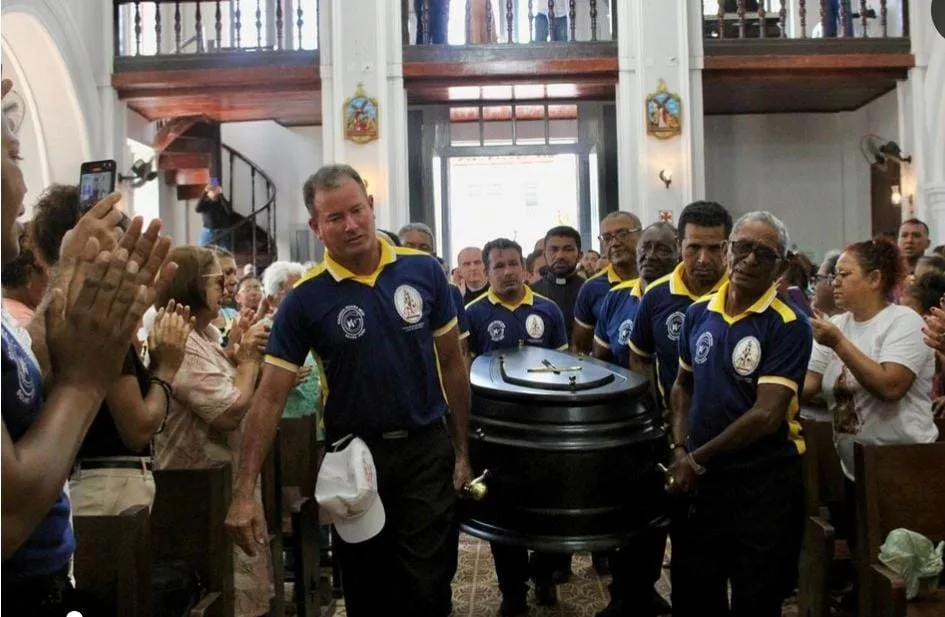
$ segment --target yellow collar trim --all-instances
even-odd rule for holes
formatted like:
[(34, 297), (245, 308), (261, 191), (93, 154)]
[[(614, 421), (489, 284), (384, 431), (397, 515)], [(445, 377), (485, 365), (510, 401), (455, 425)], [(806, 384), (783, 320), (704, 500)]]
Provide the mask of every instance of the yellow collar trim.
[(776, 286), (772, 285), (764, 294), (743, 312), (734, 316), (726, 314), (725, 307), (725, 302), (730, 283), (727, 279), (711, 298), (708, 305), (708, 310), (715, 312), (721, 315), (726, 322), (731, 325), (753, 313), (760, 314), (764, 312), (769, 308), (776, 297), (777, 291)]
[(519, 303), (512, 305), (506, 303), (495, 293), (491, 287), (487, 293), (488, 300), (494, 305), (500, 305), (511, 311), (514, 311), (522, 305), (533, 305), (535, 295), (531, 289), (526, 284), (525, 289), (525, 295)]
[(380, 259), (377, 267), (372, 273), (365, 275), (357, 275), (333, 259), (330, 253), (326, 252), (324, 260), (324, 267), (337, 282), (350, 279), (373, 286), (376, 279), (384, 267), (395, 262), (397, 257), (396, 253), (389, 244), (381, 240), (377, 240), (380, 250)]
[[(700, 298), (688, 289), (683, 277), (684, 263), (679, 263), (670, 275), (669, 284), (670, 282), (670, 292), (675, 295), (683, 295), (687, 296), (693, 300), (697, 300)], [(709, 294), (719, 291), (723, 284), (728, 282), (728, 274), (724, 274), (710, 291)]]
[(643, 290), (642, 286), (643, 282), (643, 278), (638, 278), (626, 281), (625, 281), (613, 287), (612, 291), (630, 289), (631, 295), (640, 298), (643, 296)]
[(612, 264), (608, 264), (607, 268), (605, 270), (608, 280), (611, 284), (623, 282), (623, 281), (617, 273), (614, 268)]

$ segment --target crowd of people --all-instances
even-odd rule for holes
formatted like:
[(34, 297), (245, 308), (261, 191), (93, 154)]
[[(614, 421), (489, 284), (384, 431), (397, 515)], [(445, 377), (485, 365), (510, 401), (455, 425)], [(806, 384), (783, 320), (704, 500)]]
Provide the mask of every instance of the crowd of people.
[[(577, 229), (554, 226), (526, 256), (519, 242), (502, 236), (458, 252), (453, 272), (436, 255), (437, 239), (424, 223), (409, 223), (395, 235), (376, 229), (373, 200), (356, 169), (327, 164), (302, 187), (312, 230), (326, 248), (320, 264), (271, 263), (260, 275), (243, 269), (224, 247), (171, 244), (158, 219), (147, 225), (122, 213), (117, 192), (84, 211), (75, 186), (54, 185), (41, 193), (32, 220), (20, 225), (26, 195), (16, 136), (4, 121), (2, 142), (3, 399), (2, 499), (3, 589), (15, 614), (62, 616), (90, 601), (74, 590), (70, 566), (75, 547), (71, 513), (108, 515), (155, 502), (154, 469), (201, 469), (223, 461), (234, 469), (233, 493), (226, 524), (233, 536), (234, 604), (237, 617), (267, 615), (274, 588), (259, 476), (281, 418), (316, 414), (328, 452), (319, 472), (316, 499), (335, 527), (332, 550), (341, 570), (347, 615), (390, 614), (449, 615), (458, 556), (458, 500), (473, 475), (468, 455), (469, 365), (477, 354), (529, 345), (592, 355), (644, 376), (666, 420), (667, 489), (687, 505), (672, 514), (672, 614), (774, 617), (794, 588), (803, 520), (801, 413), (831, 418), (851, 497), (856, 480), (853, 443), (923, 443), (939, 436), (932, 416), (943, 408), (941, 364), (945, 350), (945, 258), (929, 249), (928, 226), (913, 218), (902, 223), (898, 239), (862, 240), (828, 255), (818, 267), (792, 247), (787, 227), (771, 212), (751, 212), (735, 220), (721, 204), (700, 200), (684, 207), (676, 227), (617, 210), (600, 221), (600, 254), (584, 245)], [(668, 531), (655, 529), (626, 547), (594, 557), (595, 568), (612, 571), (611, 601), (600, 617), (667, 614), (671, 607), (654, 589), (663, 565)], [(527, 614), (530, 579), (539, 605), (557, 604), (557, 586), (570, 576), (570, 557), (492, 544), (503, 615)]]

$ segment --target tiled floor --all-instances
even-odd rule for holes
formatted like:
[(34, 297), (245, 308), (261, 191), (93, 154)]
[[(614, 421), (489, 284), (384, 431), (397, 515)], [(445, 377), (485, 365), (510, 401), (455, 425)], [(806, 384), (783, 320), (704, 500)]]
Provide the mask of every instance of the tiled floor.
[[(493, 617), (498, 614), (498, 609), (501, 599), (496, 581), (491, 552), (487, 543), (465, 535), (461, 535), (459, 565), (453, 585), (454, 617)], [(592, 568), (590, 554), (578, 554), (573, 558), (572, 569), (573, 575), (569, 582), (558, 587), (559, 605), (551, 608), (531, 605), (529, 617), (590, 617), (606, 606), (608, 599), (607, 585), (610, 577), (599, 577)], [(669, 597), (668, 571), (664, 568), (662, 576), (656, 587), (664, 597)], [(797, 617), (796, 605), (785, 605), (783, 617)], [(333, 614), (342, 617), (346, 615), (342, 599)], [(528, 600), (533, 604), (535, 598), (531, 595)]]

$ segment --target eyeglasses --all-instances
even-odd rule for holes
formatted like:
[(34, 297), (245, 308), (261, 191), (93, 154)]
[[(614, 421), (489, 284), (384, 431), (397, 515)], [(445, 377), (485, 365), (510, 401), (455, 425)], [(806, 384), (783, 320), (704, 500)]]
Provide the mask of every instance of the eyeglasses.
[(605, 245), (615, 240), (624, 241), (629, 235), (638, 233), (642, 231), (642, 228), (622, 228), (610, 233), (603, 233), (598, 236), (600, 242)]
[(828, 285), (832, 283), (834, 279), (834, 275), (832, 274), (821, 275), (816, 273), (811, 280), (814, 285), (822, 283), (828, 284)]
[(208, 274), (202, 275), (202, 278), (207, 278), (211, 279), (216, 278), (218, 279), (214, 281), (221, 291), (225, 289), (225, 276), (221, 273), (214, 273), (212, 274)]
[(733, 256), (739, 259), (747, 258), (749, 254), (753, 253), (759, 262), (767, 264), (772, 264), (778, 261), (781, 257), (777, 252), (761, 244), (756, 243), (749, 240), (737, 240), (729, 243)]

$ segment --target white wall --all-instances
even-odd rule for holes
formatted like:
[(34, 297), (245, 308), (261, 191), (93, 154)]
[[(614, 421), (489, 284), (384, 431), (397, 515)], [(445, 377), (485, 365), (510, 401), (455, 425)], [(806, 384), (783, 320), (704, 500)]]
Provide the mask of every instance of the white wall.
[[(288, 128), (272, 121), (260, 121), (240, 123), (224, 123), (221, 128), (222, 142), (237, 150), (252, 161), (272, 178), (277, 190), (277, 245), (280, 258), (289, 259), (290, 247), (296, 230), (307, 228), (308, 216), (302, 196), (302, 186), (306, 179), (322, 165), (322, 130), (320, 126), (309, 126)], [(235, 210), (246, 215), (251, 209), (246, 172), (241, 175), (242, 181), (234, 182), (234, 195), (230, 196)], [(261, 205), (262, 184), (257, 183), (257, 205)], [(233, 176), (240, 175), (237, 167)], [(228, 184), (224, 179), (223, 186), (227, 188)]]
[(769, 210), (781, 218), (789, 228), (792, 243), (819, 258), (829, 249), (838, 248), (849, 242), (870, 237), (870, 181), (869, 164), (859, 152), (860, 139), (868, 133), (899, 141), (897, 93), (892, 92), (855, 112), (830, 114), (790, 114), (705, 116), (706, 196), (726, 206), (736, 216), (754, 210)]

